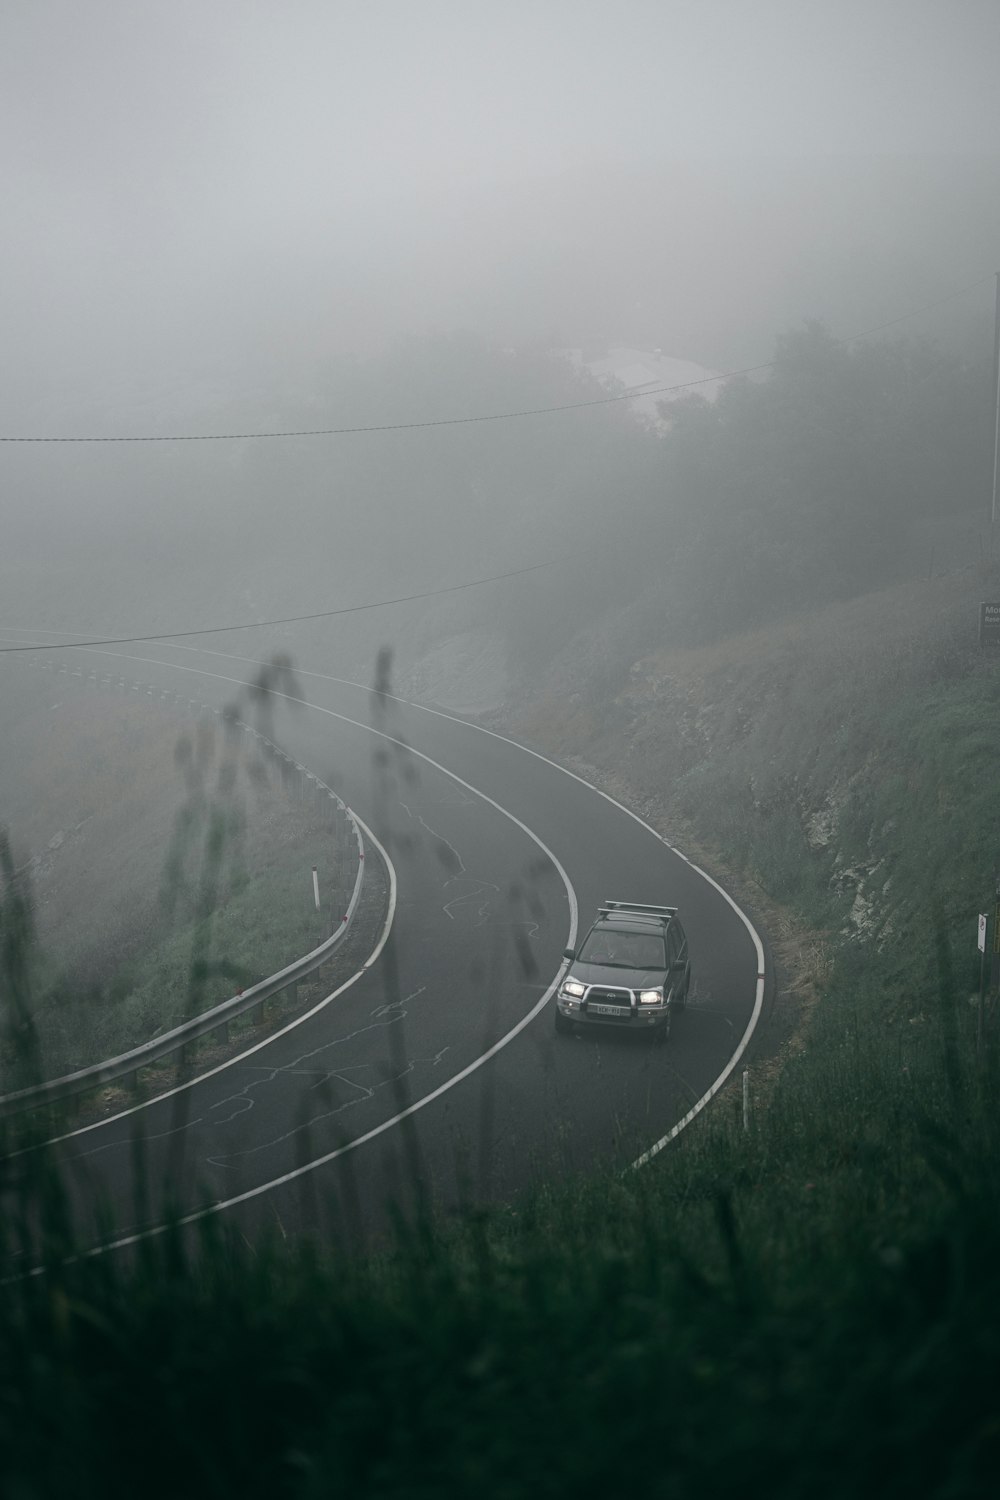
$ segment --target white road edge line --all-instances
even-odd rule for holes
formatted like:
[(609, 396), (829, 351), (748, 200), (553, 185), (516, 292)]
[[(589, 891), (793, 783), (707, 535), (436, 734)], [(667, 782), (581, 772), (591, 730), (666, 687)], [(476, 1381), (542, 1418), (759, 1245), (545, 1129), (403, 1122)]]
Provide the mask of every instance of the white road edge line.
[[(356, 1149), (402, 1122), (460, 1083), (496, 1055), (542, 1012), (561, 980), (564, 964), (537, 1003), (514, 1027), (475, 1060), (431, 1092), (365, 1134), (324, 1155), (235, 1197), (215, 1202), (176, 1221), (178, 1227), (188, 1225), (259, 1196), (315, 1170)], [(574, 889), (559, 859), (526, 824), (503, 806), (430, 757), (393, 736), (295, 695), (269, 689), (270, 696), (294, 702), (373, 734), (405, 750), (429, 764), (512, 821), (542, 850), (559, 874), (566, 889), (570, 913), (568, 947), (574, 943), (578, 924), (578, 905)], [(166, 661), (94, 649), (95, 653), (193, 673), (242, 686), (243, 680)], [(242, 1060), (284, 1033), (277, 1033), (254, 1048), (170, 1092), (133, 1107), (127, 1114), (146, 1108)], [(84, 1258), (126, 1247), (166, 1230), (168, 1225), (159, 1225), (93, 1248)], [(58, 1139), (66, 1139), (110, 1122), (104, 1120)], [(303, 1017), (284, 1030), (288, 1031), (308, 1017)]]
[(397, 884), (395, 868), (387, 852), (369, 827), (353, 810), (356, 821), (384, 859), (389, 877), (389, 898), (387, 915), (376, 945), (360, 969), (336, 989), (309, 1010), (259, 1042), (212, 1068), (191, 1078), (176, 1086), (128, 1108), (48, 1140), (44, 1145), (53, 1145), (82, 1135), (115, 1122), (161, 1102), (235, 1065), (308, 1021), (357, 982), (377, 960), (389, 937), (395, 913)]
[[(510, 737), (450, 713), (387, 693), (383, 696), (418, 711), (453, 722), (503, 742), (539, 760), (588, 788), (631, 818), (688, 864), (690, 868), (718, 892), (744, 924), (754, 946), (757, 959), (757, 978), (754, 1006), (744, 1034), (726, 1067), (706, 1092), (670, 1131), (654, 1143), (630, 1165), (633, 1171), (647, 1164), (700, 1113), (722, 1088), (744, 1055), (759, 1021), (762, 1010), (765, 991), (766, 962), (762, 940), (747, 915), (726, 890), (711, 876), (631, 809), (575, 772)], [(372, 689), (363, 684), (308, 669), (295, 667), (299, 676), (310, 676), (370, 693)], [(257, 665), (264, 665), (254, 658), (200, 648), (202, 653)]]

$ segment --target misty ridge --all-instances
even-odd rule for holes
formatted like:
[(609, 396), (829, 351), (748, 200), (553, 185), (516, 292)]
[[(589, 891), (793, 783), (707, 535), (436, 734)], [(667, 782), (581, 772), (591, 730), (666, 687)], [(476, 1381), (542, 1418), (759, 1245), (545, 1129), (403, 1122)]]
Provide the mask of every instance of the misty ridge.
[[(443, 421), (571, 403), (598, 395), (558, 354), (627, 345), (727, 371), (763, 364), (814, 320), (836, 341), (885, 323), (988, 375), (992, 321), (985, 286), (1000, 236), (992, 6), (887, 0), (833, 10), (795, 5), (567, 4), (326, 6), (152, 5), (130, 18), (113, 0), (97, 0), (91, 16), (58, 1), (5, 14), (0, 83), (8, 222), (0, 280), (0, 436), (199, 435)], [(845, 459), (799, 433), (783, 469), (781, 418), (774, 417), (768, 469), (742, 479), (706, 451), (697, 476), (690, 455), (723, 439), (685, 415), (674, 435), (642, 431), (625, 404), (495, 423), (285, 441), (74, 446), (4, 444), (2, 587), (11, 623), (134, 633), (280, 616), (403, 595), (526, 566), (558, 553), (559, 573), (534, 575), (531, 609), (573, 626), (598, 577), (614, 593), (667, 593), (716, 590), (723, 515), (756, 515), (773, 479), (787, 520), (793, 491), (834, 458), (830, 495), (805, 499), (777, 596), (788, 603), (810, 532), (856, 488)], [(888, 357), (854, 410), (841, 400), (831, 449), (858, 438), (901, 493), (909, 417), (891, 418), (878, 383), (892, 380)], [(469, 596), (467, 615), (524, 618), (527, 586)], [(353, 659), (414, 624), (392, 613), (348, 648)], [(581, 542), (601, 553), (602, 572), (571, 572)], [(668, 531), (660, 556), (629, 531), (653, 523)], [(849, 557), (829, 570), (826, 589), (851, 589)], [(713, 411), (744, 406), (720, 384)]]
[[(81, 262), (89, 296), (51, 335), (42, 336), (62, 294), (40, 316), (23, 358), (1, 369), (5, 435), (203, 435), (444, 422), (592, 401), (608, 392), (563, 356), (628, 344), (728, 370), (779, 361), (773, 370), (711, 387), (702, 417), (672, 401), (670, 430), (650, 430), (625, 403), (494, 422), (268, 441), (4, 447), (4, 545), (0, 576), (11, 622), (135, 634), (266, 619), (394, 598), (555, 560), (558, 568), (453, 601), (451, 624), (566, 638), (600, 599), (673, 601), (685, 629), (730, 629), (742, 615), (811, 598), (817, 573), (823, 598), (862, 586), (860, 549), (874, 552), (868, 578), (927, 565), (934, 509), (959, 525), (988, 502), (991, 317), (984, 268), (1000, 234), (996, 155), (936, 156), (915, 148), (912, 154), (674, 160), (547, 170), (542, 160), (520, 178), (463, 185), (461, 216), (442, 185), (415, 182), (399, 189), (392, 212), (346, 220), (331, 259), (322, 235), (297, 240), (278, 276), (270, 247), (251, 241), (175, 309), (127, 278), (113, 295), (103, 260)], [(370, 631), (345, 620), (335, 645), (355, 668), (370, 661), (379, 641), (438, 628), (426, 611), (369, 616)], [(823, 362), (822, 345), (898, 319), (900, 324)], [(757, 545), (772, 533), (778, 551), (766, 590), (754, 583)], [(729, 615), (710, 620), (705, 600), (723, 581)], [(722, 457), (731, 415), (741, 434)], [(799, 399), (793, 392), (797, 357), (806, 376)]]
[[(412, 340), (378, 357), (331, 364), (310, 388), (260, 413), (238, 404), (212, 408), (208, 432), (289, 431), (315, 426), (403, 428), (311, 437), (7, 450), (20, 479), (7, 533), (20, 558), (7, 583), (7, 599), (20, 615), (70, 630), (190, 630), (347, 608), (533, 568), (528, 574), (420, 604), (408, 617), (422, 644), (458, 628), (497, 632), (526, 671), (584, 630), (612, 620), (630, 650), (658, 636), (693, 642), (749, 627), (786, 612), (948, 566), (970, 566), (985, 559), (993, 409), (988, 357), (952, 354), (924, 341), (885, 334), (847, 344), (815, 322), (780, 337), (764, 370), (663, 399), (658, 423), (635, 414), (624, 386), (599, 382), (560, 351), (500, 346), (470, 334)], [(371, 630), (393, 630), (392, 611), (385, 620), (347, 615), (322, 632), (329, 649), (371, 654)]]

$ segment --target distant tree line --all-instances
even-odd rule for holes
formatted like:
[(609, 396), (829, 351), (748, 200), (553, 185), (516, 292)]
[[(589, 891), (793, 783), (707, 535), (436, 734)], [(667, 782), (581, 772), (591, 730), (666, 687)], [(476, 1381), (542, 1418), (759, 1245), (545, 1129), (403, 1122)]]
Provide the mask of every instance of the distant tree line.
[(943, 355), (932, 346), (906, 341), (844, 346), (816, 323), (779, 339), (772, 367), (765, 378), (728, 381), (713, 402), (698, 395), (669, 405), (659, 499), (656, 507), (671, 596), (679, 614), (698, 636), (722, 634), (811, 604), (863, 594), (919, 567), (917, 541), (923, 523), (986, 521), (992, 458), (992, 399), (990, 371)]
[[(695, 395), (669, 403), (661, 431), (636, 419), (630, 401), (598, 405), (607, 391), (556, 351), (498, 346), (466, 333), (415, 339), (363, 358), (332, 361), (283, 394), (234, 396), (205, 415), (205, 429), (227, 432), (378, 428), (331, 437), (87, 450), (86, 457), (55, 453), (45, 471), (62, 520), (17, 543), (31, 565), (23, 586), (53, 598), (47, 624), (89, 619), (100, 595), (102, 626), (156, 628), (283, 615), (419, 592), (551, 560), (560, 566), (454, 601), (454, 628), (501, 628), (528, 669), (574, 641), (582, 629), (603, 631), (626, 611), (635, 644), (654, 627), (675, 638), (706, 639), (823, 601), (852, 596), (927, 566), (920, 549), (928, 527), (985, 523), (992, 469), (993, 395), (990, 369), (906, 340), (844, 345), (815, 323), (780, 338), (768, 373), (721, 383), (713, 399)], [(50, 515), (25, 481), (23, 516)]]

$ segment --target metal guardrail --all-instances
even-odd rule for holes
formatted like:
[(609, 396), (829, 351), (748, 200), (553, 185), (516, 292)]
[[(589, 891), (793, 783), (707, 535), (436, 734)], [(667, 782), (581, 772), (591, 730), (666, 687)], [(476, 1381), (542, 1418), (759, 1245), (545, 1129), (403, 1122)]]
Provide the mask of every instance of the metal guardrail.
[[(322, 781), (257, 730), (240, 720), (228, 721), (251, 734), (336, 803), (352, 828), (358, 851), (358, 870), (347, 908), (336, 931), (318, 947), (271, 976), (166, 1033), (123, 1054), (53, 1080), (24, 1088), (0, 1097), (0, 1116), (22, 1112), (29, 1108), (49, 1104), (130, 1075), (227, 1024), (321, 967), (344, 939), (361, 898), (365, 870), (365, 850), (360, 828), (350, 808)], [(209, 712), (221, 716), (221, 711), (212, 707)], [(188, 700), (192, 707), (208, 707)], [(136, 691), (141, 684), (131, 684)]]

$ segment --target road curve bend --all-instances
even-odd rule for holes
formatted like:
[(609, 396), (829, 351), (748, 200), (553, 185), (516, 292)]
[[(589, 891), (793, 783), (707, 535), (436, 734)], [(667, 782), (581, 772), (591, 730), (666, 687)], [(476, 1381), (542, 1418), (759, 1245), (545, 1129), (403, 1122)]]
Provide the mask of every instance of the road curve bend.
[[(371, 828), (396, 867), (395, 918), (377, 960), (352, 985), (298, 1024), (172, 1096), (59, 1143), (80, 1204), (110, 1204), (120, 1244), (154, 1228), (162, 1217), (163, 1188), (189, 1220), (226, 1212), (249, 1234), (264, 1225), (338, 1235), (364, 1233), (418, 1204), (505, 1199), (545, 1177), (601, 1165), (643, 1166), (709, 1103), (740, 1063), (760, 1017), (769, 977), (762, 938), (728, 893), (639, 817), (575, 773), (490, 729), (369, 687), (299, 668), (304, 712), (288, 716), (280, 735), (293, 756), (328, 781)], [(631, 1035), (556, 1037), (550, 999), (563, 968), (562, 951), (607, 897), (678, 905), (692, 952), (692, 992), (665, 1048)], [(175, 686), (179, 672), (203, 701), (223, 703), (245, 679), (245, 659), (224, 653), (166, 647), (155, 656), (93, 651), (88, 656), (127, 660), (156, 684)]]

